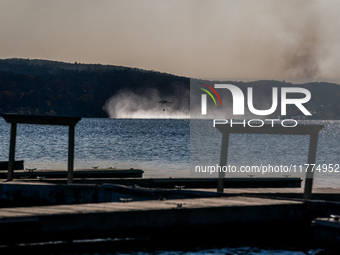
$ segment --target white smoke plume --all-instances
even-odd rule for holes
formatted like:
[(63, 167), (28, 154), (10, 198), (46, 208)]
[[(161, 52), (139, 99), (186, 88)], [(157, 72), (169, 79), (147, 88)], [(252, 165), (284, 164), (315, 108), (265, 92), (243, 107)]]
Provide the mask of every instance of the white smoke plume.
[[(159, 93), (156, 89), (152, 89), (148, 88), (143, 94), (137, 94), (131, 91), (124, 90), (120, 91), (108, 100), (103, 108), (108, 114), (110, 118), (138, 118), (142, 119), (146, 118), (148, 119), (152, 118), (177, 119), (182, 119), (189, 118), (189, 90), (187, 90), (186, 94), (180, 94), (173, 96), (165, 97), (161, 97)], [(164, 103), (159, 103), (163, 101)]]

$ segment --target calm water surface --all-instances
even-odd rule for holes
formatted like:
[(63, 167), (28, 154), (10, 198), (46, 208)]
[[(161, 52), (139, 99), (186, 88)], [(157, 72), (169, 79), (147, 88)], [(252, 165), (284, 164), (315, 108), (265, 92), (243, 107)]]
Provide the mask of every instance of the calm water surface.
[[(213, 165), (219, 163), (221, 143), (221, 134), (213, 128), (211, 120), (165, 119), (106, 119), (84, 118), (76, 125), (75, 142), (75, 168), (90, 168), (96, 166), (103, 168), (128, 168), (143, 169), (146, 177), (197, 177), (190, 169), (195, 165)], [(230, 136), (228, 163), (235, 166), (269, 164), (276, 165), (305, 164), (307, 160), (309, 140), (309, 136), (263, 135), (234, 135)], [(51, 169), (67, 169), (67, 161), (68, 127), (19, 124), (17, 132), (16, 159), (24, 159), (26, 168)], [(340, 164), (340, 121), (307, 121), (306, 124), (322, 124), (326, 126), (319, 134), (317, 157), (317, 164)], [(315, 172), (315, 187), (340, 187), (340, 173), (320, 172)], [(0, 160), (8, 160), (10, 125), (0, 118), (0, 138), (2, 142), (0, 146)], [(293, 177), (304, 177), (304, 173), (289, 173)], [(282, 177), (284, 174), (275, 173), (267, 176)], [(261, 174), (255, 174), (255, 177), (266, 177)], [(248, 177), (246, 173), (238, 177)], [(217, 177), (217, 175), (212, 175), (208, 177)]]
[[(279, 172), (275, 173), (226, 173), (226, 176), (233, 177), (246, 177), (250, 174), (256, 177), (283, 177), (288, 174), (291, 177), (305, 177), (305, 172), (308, 155), (309, 145), (309, 136), (303, 135), (269, 135), (247, 134), (230, 134), (227, 165), (236, 166), (237, 170), (242, 166), (258, 166), (262, 165), (281, 166), (296, 166), (297, 172), (283, 173)], [(330, 164), (339, 166), (340, 160), (340, 121), (318, 121), (299, 121), (299, 124), (309, 124), (324, 125), (324, 128), (319, 132), (316, 162), (316, 166), (320, 166), (319, 171), (315, 169), (314, 174), (314, 187), (340, 187), (340, 167), (337, 172), (328, 170), (324, 171), (323, 167)], [(191, 132), (191, 173), (193, 173), (196, 166), (201, 166), (214, 165), (219, 164), (222, 135), (218, 130), (212, 127), (212, 120), (191, 120), (190, 124)], [(208, 176), (217, 177), (217, 174), (202, 174), (201, 176)], [(302, 165), (302, 173), (298, 170), (300, 165)]]
[[(162, 177), (187, 175), (189, 167), (190, 142), (189, 127), (189, 120), (149, 119), (95, 119), (84, 118), (76, 125), (75, 134), (75, 168), (90, 168), (96, 166), (103, 168), (132, 168), (145, 170), (145, 176), (158, 176)], [(19, 124), (17, 131), (16, 158), (25, 160), (25, 167), (30, 168), (36, 167), (40, 169), (67, 169), (67, 161), (68, 128), (60, 126), (29, 125)], [(8, 160), (10, 125), (0, 118), (0, 138), (2, 142), (0, 148), (0, 160)]]

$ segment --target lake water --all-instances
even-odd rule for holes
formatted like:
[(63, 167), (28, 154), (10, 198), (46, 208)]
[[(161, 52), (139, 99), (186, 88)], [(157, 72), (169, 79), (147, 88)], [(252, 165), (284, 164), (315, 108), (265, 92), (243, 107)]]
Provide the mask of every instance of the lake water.
[[(216, 128), (212, 128), (212, 120), (166, 119), (106, 119), (84, 118), (76, 125), (75, 138), (75, 169), (96, 167), (103, 168), (132, 168), (145, 170), (144, 177), (199, 177), (193, 170), (194, 165), (213, 165), (219, 163), (221, 143), (221, 135)], [(234, 165), (238, 167), (242, 165), (302, 165), (307, 162), (309, 136), (304, 136), (233, 134), (230, 138), (228, 158), (228, 164)], [(52, 169), (67, 169), (67, 161), (68, 127), (19, 124), (17, 129), (16, 160), (25, 160), (25, 168)], [(317, 165), (330, 164), (340, 164), (340, 121), (304, 121), (308, 124), (322, 124), (326, 127), (320, 131), (319, 135), (317, 157)], [(314, 187), (340, 187), (340, 172), (315, 171), (315, 178)], [(0, 160), (8, 160), (10, 129), (10, 125), (0, 118), (0, 138), (2, 142), (0, 146)], [(283, 177), (284, 173), (263, 174), (255, 172), (255, 177)], [(288, 174), (292, 177), (304, 177), (304, 173), (297, 172)], [(249, 177), (246, 172), (236, 177)], [(217, 177), (217, 174), (210, 174), (203, 177)]]
[[(242, 167), (253, 166), (257, 167), (264, 166), (274, 166), (290, 168), (291, 172), (285, 172), (281, 171), (269, 173), (255, 172), (244, 172), (226, 173), (226, 177), (249, 177), (250, 174), (256, 177), (283, 177), (287, 175), (290, 177), (305, 177), (306, 166), (308, 155), (310, 137), (307, 135), (273, 135), (245, 134), (230, 134), (227, 165), (234, 166), (238, 170)], [(314, 187), (340, 187), (340, 121), (326, 121), (315, 120), (311, 121), (298, 121), (299, 125), (303, 124), (308, 125), (324, 125), (324, 128), (319, 132), (317, 152), (314, 173)], [(211, 166), (219, 164), (222, 135), (213, 125), (212, 120), (191, 120), (191, 175), (210, 177), (218, 177), (217, 173), (212, 174), (208, 173), (198, 174), (194, 172), (195, 166)], [(295, 165), (296, 171), (293, 171)]]
[[(152, 177), (186, 176), (189, 168), (190, 141), (189, 120), (151, 119), (106, 119), (84, 118), (75, 127), (75, 168), (90, 168), (96, 166), (100, 168), (132, 168), (145, 170), (145, 177)], [(68, 144), (68, 127), (58, 126), (32, 125), (20, 124), (17, 129), (16, 160), (25, 160), (25, 167), (43, 169), (67, 169)], [(0, 138), (2, 142), (0, 146), (0, 160), (8, 160), (10, 129), (10, 125), (0, 118)]]

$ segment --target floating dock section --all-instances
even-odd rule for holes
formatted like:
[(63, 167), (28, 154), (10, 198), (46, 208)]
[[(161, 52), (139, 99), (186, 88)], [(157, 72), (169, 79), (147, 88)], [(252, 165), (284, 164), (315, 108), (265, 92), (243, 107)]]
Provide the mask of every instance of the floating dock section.
[[(169, 234), (174, 235), (182, 233), (190, 233), (194, 235), (199, 228), (200, 235), (205, 235), (204, 229), (210, 229), (210, 235), (238, 236), (241, 232), (245, 236), (251, 233), (261, 232), (270, 226), (275, 226), (276, 232), (279, 233), (294, 225), (298, 229), (306, 215), (306, 205), (300, 201), (279, 200), (262, 198), (233, 196), (232, 197), (184, 199), (173, 200), (139, 201), (123, 203), (112, 202), (106, 203), (28, 207), (4, 208), (0, 209), (0, 243), (3, 244), (65, 240), (70, 240), (115, 237), (134, 237), (144, 235), (158, 235), (165, 236)], [(258, 229), (261, 225), (263, 229)]]

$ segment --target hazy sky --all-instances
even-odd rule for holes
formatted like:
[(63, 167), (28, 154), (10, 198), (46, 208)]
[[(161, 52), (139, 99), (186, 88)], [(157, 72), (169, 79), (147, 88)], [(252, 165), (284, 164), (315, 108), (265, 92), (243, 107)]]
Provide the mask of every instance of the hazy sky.
[(148, 69), (197, 78), (242, 78), (339, 77), (340, 57), (340, 0), (227, 0), (223, 1), (207, 0), (60, 0), (0, 0), (0, 58), (36, 58), (71, 62), (111, 64)]

